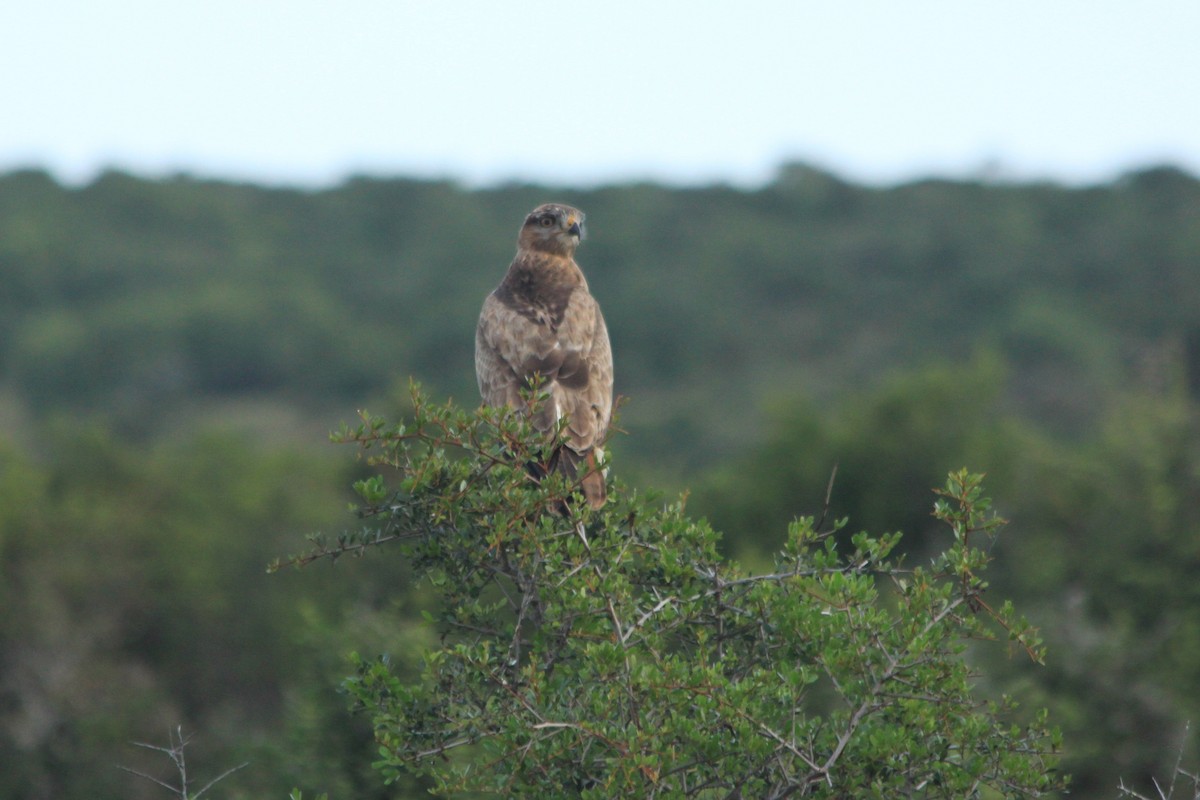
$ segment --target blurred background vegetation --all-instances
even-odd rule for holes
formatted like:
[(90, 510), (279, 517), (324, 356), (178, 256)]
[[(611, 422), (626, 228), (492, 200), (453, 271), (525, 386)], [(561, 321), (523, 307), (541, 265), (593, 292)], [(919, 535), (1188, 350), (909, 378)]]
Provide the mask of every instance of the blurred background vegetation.
[(112, 766), (164, 771), (130, 740), (164, 744), (176, 724), (198, 735), (187, 754), (198, 781), (250, 759), (218, 788), (223, 797), (284, 797), (290, 787), (354, 798), (423, 796), (420, 785), (380, 787), (369, 732), (337, 692), (351, 649), (418, 666), (424, 595), (386, 554), (267, 577), (266, 562), (301, 547), (304, 533), (350, 527), (348, 485), (363, 469), (325, 434), (362, 408), (398, 414), (407, 378), (474, 406), (473, 329), (480, 304), (508, 265), (522, 215), (539, 202), (562, 199), (587, 211), (591, 236), (579, 256), (610, 323), (623, 406), (613, 465), (629, 483), (689, 493), (690, 508), (724, 531), (729, 554), (752, 565), (778, 547), (791, 517), (821, 512), (831, 469), (839, 465), (830, 508), (854, 529), (905, 530), (908, 558), (919, 563), (935, 547), (931, 489), (958, 466), (989, 473), (988, 489), (1011, 524), (997, 546), (992, 585), (1042, 627), (1051, 650), (1047, 667), (981, 650), (986, 692), (1013, 691), (1063, 726), (1075, 797), (1113, 797), (1120, 776), (1132, 786), (1169, 776), (1188, 722), (1200, 723), (1200, 180), (1170, 167), (1147, 169), (1099, 186), (927, 181), (870, 189), (796, 162), (759, 190), (622, 185), (583, 190), (520, 184), (470, 191), (453, 183), (356, 177), (329, 191), (298, 191), (179, 178), (152, 181), (114, 172), (72, 189), (35, 170), (0, 177), (0, 795), (12, 798), (146, 798), (162, 791)]

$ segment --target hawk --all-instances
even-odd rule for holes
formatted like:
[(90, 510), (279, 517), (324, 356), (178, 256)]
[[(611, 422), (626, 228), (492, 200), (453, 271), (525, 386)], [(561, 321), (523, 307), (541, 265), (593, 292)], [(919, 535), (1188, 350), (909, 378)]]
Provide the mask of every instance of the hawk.
[(598, 465), (604, 458), (602, 447), (612, 414), (613, 363), (605, 320), (573, 255), (584, 234), (584, 213), (572, 207), (553, 203), (539, 206), (527, 216), (518, 236), (516, 256), (498, 287), (485, 300), (477, 325), (475, 357), (477, 381), (485, 405), (531, 411), (520, 392), (534, 388), (550, 397), (533, 412), (531, 422), (536, 429), (550, 436), (565, 418), (565, 443), (553, 455), (545, 469), (559, 471), (572, 481), (577, 480), (590, 507), (598, 510), (606, 501), (605, 478)]

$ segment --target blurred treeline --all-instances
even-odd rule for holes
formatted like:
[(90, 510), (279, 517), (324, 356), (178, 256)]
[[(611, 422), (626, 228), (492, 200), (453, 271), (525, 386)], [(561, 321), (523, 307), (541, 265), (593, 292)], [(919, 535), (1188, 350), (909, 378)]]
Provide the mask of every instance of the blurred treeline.
[(351, 527), (346, 486), (364, 469), (323, 435), (362, 407), (400, 414), (399, 388), (411, 375), (435, 393), (474, 405), (473, 330), (480, 302), (505, 271), (523, 215), (540, 201), (563, 200), (586, 210), (591, 235), (578, 254), (610, 323), (623, 405), (613, 467), (626, 483), (690, 491), (690, 507), (724, 531), (731, 554), (752, 564), (776, 547), (793, 515), (822, 513), (830, 472), (838, 465), (828, 511), (859, 529), (904, 530), (910, 560), (929, 552), (931, 491), (955, 467), (989, 472), (988, 489), (1012, 523), (995, 550), (995, 598), (1010, 597), (1043, 628), (1051, 653), (1045, 668), (981, 648), (987, 691), (1015, 691), (1030, 708), (1046, 704), (1064, 731), (1076, 797), (1113, 797), (1119, 776), (1141, 787), (1171, 771), (1187, 721), (1200, 722), (1200, 181), (1171, 167), (1143, 170), (1103, 186), (926, 181), (882, 189), (859, 186), (796, 163), (759, 190), (621, 185), (585, 190), (519, 185), (472, 191), (447, 182), (355, 178), (332, 190), (309, 192), (177, 178), (153, 182), (114, 172), (72, 189), (35, 170), (0, 175), (0, 797), (23, 798), (152, 797), (163, 790), (113, 767), (169, 772), (128, 741), (164, 744), (174, 725), (199, 734), (188, 755), (199, 782), (245, 759), (253, 763), (212, 790), (226, 797), (283, 797), (291, 786), (353, 798), (422, 796), (419, 787), (379, 787), (369, 734), (336, 693), (349, 651), (390, 652), (399, 665), (419, 662), (422, 592), (387, 555), (267, 577), (270, 558), (301, 548), (303, 533)]

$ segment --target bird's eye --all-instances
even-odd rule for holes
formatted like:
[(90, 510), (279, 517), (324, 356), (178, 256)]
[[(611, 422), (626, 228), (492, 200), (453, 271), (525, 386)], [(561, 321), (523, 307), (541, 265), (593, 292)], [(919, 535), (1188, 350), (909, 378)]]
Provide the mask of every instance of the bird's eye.
[(553, 217), (549, 216), (545, 216), (540, 218), (539, 223), (542, 227), (547, 228), (551, 227), (554, 223)]

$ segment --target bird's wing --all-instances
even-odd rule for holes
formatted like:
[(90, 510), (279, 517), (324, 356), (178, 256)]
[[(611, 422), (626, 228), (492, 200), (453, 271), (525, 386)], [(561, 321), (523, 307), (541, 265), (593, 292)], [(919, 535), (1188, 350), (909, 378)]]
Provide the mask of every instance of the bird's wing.
[(551, 389), (563, 413), (567, 417), (568, 441), (572, 449), (581, 452), (598, 445), (605, 436), (611, 416), (613, 375), (611, 348), (603, 316), (594, 298), (583, 288), (573, 293), (558, 331), (560, 348), (564, 356)]
[[(515, 409), (524, 407), (520, 391), (534, 387), (534, 375), (541, 375), (544, 383), (555, 379), (564, 361), (565, 353), (555, 333), (547, 326), (533, 320), (503, 302), (493, 293), (486, 298), (478, 322), (476, 336), (476, 372), (479, 389), (485, 405), (496, 407), (509, 406)], [(551, 429), (561, 413), (554, 401), (550, 401), (532, 421), (539, 430)]]

